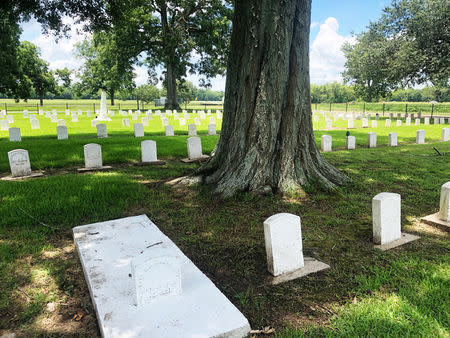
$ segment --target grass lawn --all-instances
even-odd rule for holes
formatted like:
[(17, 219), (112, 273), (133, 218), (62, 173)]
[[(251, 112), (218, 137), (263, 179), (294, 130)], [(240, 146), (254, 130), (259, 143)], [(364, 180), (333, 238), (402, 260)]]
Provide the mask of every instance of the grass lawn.
[[(442, 125), (385, 128), (382, 121), (377, 129), (379, 148), (366, 149), (368, 129), (355, 129), (350, 132), (357, 137), (357, 150), (344, 151), (346, 125), (343, 121), (335, 122), (337, 130), (323, 131), (324, 119), (315, 124), (318, 143), (322, 134), (332, 134), (335, 152), (323, 154), (327, 159), (350, 177), (352, 182), (333, 194), (317, 190), (308, 191), (306, 195), (257, 197), (244, 193), (227, 200), (217, 200), (206, 186), (175, 187), (164, 184), (169, 180), (193, 172), (198, 164), (184, 164), (179, 161), (186, 153), (187, 126), (176, 127), (176, 137), (162, 137), (162, 127), (156, 119), (145, 129), (146, 138), (157, 140), (159, 157), (168, 162), (162, 167), (135, 167), (129, 163), (139, 161), (141, 139), (133, 138), (132, 127), (121, 127), (121, 116), (108, 123), (109, 139), (97, 139), (88, 119), (83, 117), (77, 125), (68, 121), (69, 141), (56, 141), (56, 125), (41, 119), (41, 131), (26, 129), (30, 122), (17, 114), (15, 123), (22, 128), (23, 142), (14, 144), (7, 141), (7, 132), (0, 132), (0, 175), (9, 173), (6, 151), (20, 147), (29, 151), (33, 169), (43, 169), (49, 173), (46, 177), (16, 182), (0, 182), (0, 330), (0, 334), (13, 331), (19, 336), (99, 336), (97, 322), (71, 234), (74, 226), (145, 213), (217, 286), (245, 315), (254, 329), (271, 325), (281, 337), (324, 336), (448, 336), (450, 332), (450, 245), (448, 233), (420, 223), (419, 218), (438, 211), (440, 186), (450, 179), (450, 156), (436, 156), (432, 147), (436, 147), (443, 153), (450, 153), (450, 142), (438, 142)], [(263, 220), (279, 211), (301, 215), (304, 253), (331, 265), (330, 270), (275, 286), (269, 285), (264, 244)], [(383, 191), (400, 193), (402, 197), (402, 230), (419, 235), (421, 239), (391, 251), (381, 252), (372, 248), (371, 198)], [(94, 142), (102, 145), (104, 163), (113, 165), (114, 171), (100, 173), (76, 174), (73, 168), (83, 165), (83, 144)], [(207, 122), (203, 121), (199, 129), (205, 153), (211, 152), (218, 136), (206, 136)], [(414, 145), (416, 129), (426, 129), (427, 145)], [(398, 131), (399, 147), (386, 147), (389, 131)]]

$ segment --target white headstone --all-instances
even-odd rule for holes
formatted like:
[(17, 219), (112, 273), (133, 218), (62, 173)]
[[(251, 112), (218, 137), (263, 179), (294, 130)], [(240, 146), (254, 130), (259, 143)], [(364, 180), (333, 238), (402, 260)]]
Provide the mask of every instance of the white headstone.
[(435, 125), (439, 124), (440, 120), (439, 122), (439, 118), (434, 118), (434, 120), (433, 118), (434, 122)]
[(301, 221), (299, 216), (287, 213), (280, 213), (270, 217), (264, 221), (264, 232), (268, 269), (271, 274), (276, 276), (294, 271), (304, 267), (304, 261), (302, 247)]
[(401, 197), (399, 194), (383, 192), (377, 195), (372, 199), (373, 233), (374, 243), (379, 244), (385, 244), (401, 238)]
[(425, 142), (425, 130), (417, 130), (416, 137), (416, 144), (424, 144)]
[(165, 118), (161, 118), (162, 124), (165, 128), (167, 126), (169, 125), (169, 121), (168, 119), (164, 117)]
[(411, 124), (411, 118), (409, 117), (407, 117), (405, 121), (405, 125), (408, 126), (412, 125)]
[(214, 116), (210, 116), (209, 120), (209, 124), (215, 124), (216, 122), (216, 118)]
[(445, 118), (441, 117), (440, 120), (440, 124), (445, 124)]
[(106, 94), (103, 90), (101, 93), (101, 96), (100, 108), (99, 115), (100, 113), (99, 119), (102, 120), (107, 119), (107, 107), (106, 98)]
[(134, 126), (134, 133), (135, 137), (144, 137), (144, 128), (142, 123), (135, 123)]
[(102, 167), (102, 154), (101, 147), (99, 144), (91, 143), (92, 144), (88, 144), (84, 145), (84, 151), (85, 167), (88, 168), (98, 168)]
[(441, 188), (440, 202), (439, 219), (448, 222), (450, 222), (450, 182), (446, 182)]
[(96, 127), (99, 123), (100, 122), (96, 119), (92, 120), (91, 121), (91, 125), (92, 127)]
[(420, 125), (420, 121), (421, 122), (419, 118), (416, 118), (415, 120), (415, 124), (416, 126)]
[(351, 150), (355, 149), (356, 145), (356, 137), (354, 136), (349, 136), (347, 137), (346, 138), (346, 148), (347, 150)]
[(27, 176), (31, 175), (31, 170), (29, 156), (27, 150), (20, 149), (16, 149), (8, 152), (8, 156), (12, 177), (18, 177)]
[(67, 126), (57, 126), (57, 139), (59, 140), (63, 140), (68, 139), (68, 131)]
[(441, 134), (441, 141), (446, 142), (450, 140), (450, 129), (448, 128), (443, 128)]
[(202, 150), (201, 139), (198, 137), (191, 137), (187, 139), (187, 146), (188, 158), (191, 159), (197, 159), (202, 157)]
[(373, 132), (369, 132), (368, 135), (368, 147), (371, 148), (376, 148), (377, 144), (377, 134)]
[(332, 136), (328, 135), (322, 135), (321, 140), (321, 148), (323, 152), (331, 152), (332, 150)]
[(195, 125), (201, 125), (201, 123), (200, 118), (196, 117), (195, 117), (194, 121)]
[(65, 120), (63, 119), (58, 119), (57, 122), (57, 126), (65, 126)]
[(184, 118), (179, 118), (179, 125), (181, 126), (185, 126), (186, 124), (186, 119)]
[(7, 119), (3, 120), (0, 120), (0, 129), (1, 131), (5, 131), (9, 130), (9, 123)]
[(197, 134), (196, 125), (194, 124), (189, 124), (188, 127), (188, 135), (191, 136), (196, 136)]
[(397, 143), (397, 133), (393, 132), (392, 132), (390, 133), (389, 134), (389, 138), (388, 136), (389, 141), (387, 142), (389, 142), (389, 146), (395, 146), (399, 145)]
[(326, 129), (328, 130), (332, 129), (332, 120), (328, 119), (326, 121)]
[(425, 117), (424, 119), (424, 123), (425, 125), (429, 125), (430, 119), (429, 117)]
[(79, 122), (78, 115), (72, 115), (71, 118), (72, 122)]
[(146, 140), (141, 142), (141, 152), (142, 162), (157, 162), (157, 151), (156, 142), (152, 140)]
[(174, 127), (172, 125), (168, 125), (166, 126), (165, 127), (165, 135), (168, 136), (174, 136)]
[(367, 118), (363, 118), (362, 121), (362, 128), (368, 128), (368, 120)]
[(377, 120), (373, 120), (372, 122), (371, 120), (371, 127), (373, 128), (377, 128), (378, 124), (377, 125)]
[(396, 122), (397, 127), (398, 126), (402, 126), (402, 120), (398, 119)]
[(108, 137), (107, 133), (107, 129), (106, 124), (99, 124), (96, 126), (97, 130), (97, 137), (100, 138), (106, 138)]
[(208, 127), (208, 135), (216, 135), (216, 124), (209, 124)]
[(19, 142), (23, 139), (21, 139), (21, 135), (20, 128), (15, 127), (11, 127), (10, 129), (9, 127), (9, 138), (10, 142)]
[(149, 121), (147, 117), (142, 117), (141, 120), (143, 126), (149, 126)]
[(40, 129), (40, 125), (38, 120), (36, 119), (30, 119), (31, 127), (32, 130)]
[(130, 122), (128, 118), (124, 118), (123, 120), (122, 118), (122, 125), (126, 127), (130, 126)]
[(6, 117), (7, 121), (11, 124), (14, 123), (14, 117), (11, 115), (7, 115)]
[(390, 119), (386, 119), (385, 122), (385, 127), (390, 127), (391, 125), (391, 120)]
[(347, 122), (347, 128), (350, 129), (354, 128), (354, 121), (353, 119), (349, 119)]

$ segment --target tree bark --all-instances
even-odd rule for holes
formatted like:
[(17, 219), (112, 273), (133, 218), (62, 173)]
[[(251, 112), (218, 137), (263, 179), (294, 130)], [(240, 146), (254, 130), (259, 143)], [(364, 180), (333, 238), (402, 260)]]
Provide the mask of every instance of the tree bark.
[(40, 102), (40, 106), (43, 106), (43, 94), (40, 94), (39, 96)]
[(311, 116), (309, 61), (309, 37), (311, 0), (287, 0), (283, 1), (261, 0), (236, 0), (234, 15), (230, 57), (228, 62), (222, 131), (213, 158), (197, 171), (203, 176), (205, 183), (214, 185), (215, 192), (227, 198), (239, 191), (265, 192), (270, 191), (290, 192), (300, 190), (306, 186), (317, 183), (328, 189), (333, 189), (347, 181), (347, 177), (327, 162), (321, 155), (315, 143)]
[(173, 66), (169, 63), (167, 63), (166, 66), (166, 76), (167, 96), (165, 106), (166, 109), (180, 109), (180, 107), (178, 103), (177, 84), (176, 79), (177, 79), (175, 71)]
[(114, 106), (115, 103), (114, 102), (115, 98), (114, 97), (115, 91), (116, 90), (112, 89), (110, 91), (110, 96), (111, 106)]

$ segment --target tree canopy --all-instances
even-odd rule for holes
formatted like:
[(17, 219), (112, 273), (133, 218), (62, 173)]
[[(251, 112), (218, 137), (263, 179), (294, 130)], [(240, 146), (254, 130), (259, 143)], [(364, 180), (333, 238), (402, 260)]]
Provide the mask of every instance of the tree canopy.
[(83, 59), (84, 63), (79, 72), (81, 81), (81, 89), (93, 93), (102, 90), (108, 93), (111, 99), (111, 105), (114, 105), (114, 95), (119, 90), (132, 90), (134, 85), (133, 82), (134, 73), (133, 72), (132, 59), (122, 53), (117, 47), (117, 41), (115, 36), (110, 32), (98, 32), (93, 34), (92, 39), (88, 39), (77, 45), (77, 57)]

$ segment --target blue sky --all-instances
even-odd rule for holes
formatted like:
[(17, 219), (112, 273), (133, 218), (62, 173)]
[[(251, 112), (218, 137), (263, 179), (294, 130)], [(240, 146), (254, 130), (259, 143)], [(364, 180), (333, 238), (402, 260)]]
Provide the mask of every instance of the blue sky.
[[(341, 80), (340, 74), (343, 70), (345, 59), (340, 49), (342, 43), (347, 41), (352, 42), (351, 32), (360, 33), (372, 21), (376, 20), (381, 14), (383, 8), (389, 4), (390, 0), (312, 0), (310, 51), (311, 83), (323, 83)], [(22, 25), (23, 31), (21, 39), (31, 41), (41, 48), (43, 58), (50, 63), (52, 69), (67, 67), (73, 69), (80, 67), (81, 61), (74, 58), (73, 50), (74, 44), (81, 41), (87, 36), (78, 33), (79, 27), (73, 24), (73, 20), (67, 17), (66, 22), (72, 25), (71, 37), (67, 39), (61, 39), (57, 44), (52, 37), (43, 35), (39, 24), (33, 20)], [(146, 82), (147, 77), (145, 68), (135, 67), (136, 78), (135, 83), (141, 84)], [(220, 76), (212, 80), (212, 90), (224, 90), (225, 79)], [(192, 76), (187, 79), (198, 85), (198, 76)]]

